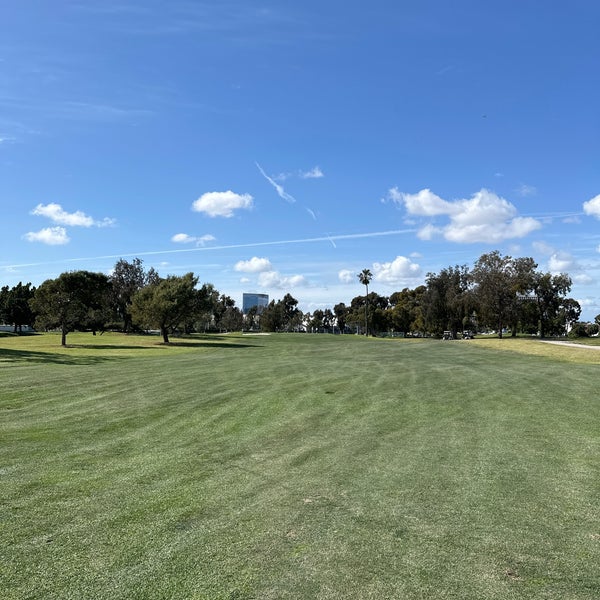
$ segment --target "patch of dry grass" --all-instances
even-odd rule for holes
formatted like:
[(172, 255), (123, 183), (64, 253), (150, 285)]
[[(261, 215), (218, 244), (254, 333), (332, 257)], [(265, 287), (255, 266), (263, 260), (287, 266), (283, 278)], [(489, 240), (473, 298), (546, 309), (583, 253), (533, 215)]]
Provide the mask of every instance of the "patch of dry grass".
[(587, 345), (581, 344), (581, 347), (577, 347), (560, 344), (550, 344), (535, 338), (529, 339), (505, 337), (501, 339), (497, 338), (480, 338), (468, 341), (469, 344), (473, 344), (482, 349), (487, 349), (495, 351), (508, 352), (551, 359), (562, 362), (581, 364), (600, 364), (600, 349)]

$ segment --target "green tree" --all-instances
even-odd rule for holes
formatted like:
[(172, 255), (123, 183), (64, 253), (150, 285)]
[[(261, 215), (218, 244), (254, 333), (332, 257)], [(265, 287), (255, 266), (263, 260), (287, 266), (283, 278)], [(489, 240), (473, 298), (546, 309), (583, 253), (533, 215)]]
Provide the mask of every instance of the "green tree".
[(222, 293), (218, 298), (216, 302), (213, 306), (213, 310), (214, 320), (216, 325), (219, 329), (223, 328), (227, 329), (227, 327), (223, 321), (226, 314), (232, 315), (231, 311), (235, 306), (235, 301), (230, 297)]
[(389, 310), (389, 317), (390, 325), (395, 331), (407, 333), (417, 331), (423, 331), (424, 327), (424, 297), (427, 290), (426, 286), (421, 285), (414, 289), (405, 288), (399, 292), (394, 292), (389, 298), (390, 307)]
[(302, 312), (297, 308), (298, 302), (290, 293), (286, 293), (282, 300), (283, 308), (284, 328), (288, 331), (296, 331), (300, 326), (302, 322)]
[(104, 274), (85, 271), (75, 271), (61, 274), (58, 278), (47, 280), (37, 288), (30, 302), (31, 308), (36, 314), (36, 325), (42, 329), (59, 328), (61, 332), (61, 345), (65, 346), (68, 333), (72, 331), (90, 326), (91, 322), (97, 323), (97, 317), (105, 311), (109, 302), (111, 288), (109, 280)]
[(327, 332), (331, 332), (333, 328), (335, 320), (335, 317), (331, 309), (328, 308), (323, 311), (323, 327)]
[(11, 324), (14, 328), (14, 333), (21, 332), (24, 325), (32, 326), (35, 320), (35, 316), (31, 308), (30, 301), (33, 297), (36, 289), (29, 282), (25, 285), (20, 282), (16, 285), (9, 289), (7, 285), (0, 290), (0, 320), (7, 324)]
[(563, 273), (555, 275), (548, 273), (537, 273), (535, 279), (533, 287), (533, 292), (538, 310), (539, 326), (540, 337), (545, 337), (548, 335), (555, 335), (563, 333), (566, 325), (567, 312), (561, 313), (561, 309), (565, 308), (566, 295), (570, 291), (572, 283), (571, 279), (568, 275)]
[(571, 327), (568, 334), (569, 338), (580, 338), (589, 336), (589, 330), (588, 323), (574, 322)]
[(244, 316), (243, 314), (244, 324), (244, 328), (250, 331), (254, 330), (259, 328), (260, 317), (259, 312), (259, 306), (251, 306), (248, 310)]
[(473, 303), (473, 298), (470, 288), (470, 273), (465, 265), (443, 268), (439, 274), (428, 273), (426, 277), (426, 288), (423, 293), (422, 300), (424, 307), (424, 319), (427, 330), (437, 335), (441, 334), (445, 331), (451, 331), (455, 337), (472, 311)]
[(116, 314), (123, 324), (123, 332), (128, 333), (131, 331), (133, 322), (131, 312), (131, 306), (134, 295), (145, 286), (154, 282), (155, 283), (158, 275), (152, 267), (147, 273), (143, 267), (143, 261), (138, 258), (134, 258), (131, 262), (121, 259), (115, 264), (113, 271), (110, 277), (113, 293), (113, 300)]
[(347, 306), (343, 302), (335, 305), (333, 311), (337, 325), (340, 331), (340, 333), (344, 333), (346, 328), (347, 318), (349, 310)]
[(368, 299), (369, 295), (368, 286), (373, 277), (372, 273), (367, 267), (360, 272), (357, 276), (361, 284), (365, 286), (366, 290), (365, 297), (365, 335), (368, 336), (369, 332), (369, 304)]
[(308, 326), (311, 332), (319, 332), (323, 327), (324, 312), (320, 309), (315, 309), (312, 314), (312, 316), (308, 322)]
[(223, 314), (221, 319), (220, 324), (225, 330), (230, 331), (241, 331), (243, 327), (244, 323), (244, 316), (241, 310), (234, 306), (227, 306)]
[(164, 343), (169, 343), (169, 335), (172, 330), (184, 323), (198, 308), (198, 292), (195, 287), (199, 279), (191, 272), (181, 276), (171, 276), (146, 286), (135, 294), (132, 301), (131, 310), (133, 321), (143, 327), (159, 329)]
[(6, 314), (8, 301), (10, 290), (9, 286), (5, 285), (0, 290), (0, 322), (3, 324), (7, 324), (7, 316)]
[(269, 332), (274, 332), (282, 330), (284, 324), (283, 305), (281, 300), (276, 301), (272, 299), (270, 302), (260, 315), (260, 326), (261, 330)]
[(472, 273), (472, 278), (475, 284), (475, 296), (477, 300), (479, 321), (498, 330), (498, 337), (502, 338), (504, 326), (509, 325), (511, 313), (515, 305), (516, 291), (514, 282), (515, 278), (514, 263), (511, 256), (502, 256), (497, 250), (483, 255), (476, 261)]
[(512, 337), (515, 337), (520, 326), (522, 330), (527, 329), (527, 322), (531, 314), (531, 295), (536, 275), (536, 271), (537, 265), (532, 257), (528, 257), (512, 259), (511, 286), (513, 292), (508, 309), (508, 324), (510, 325)]
[(559, 323), (563, 324), (565, 330), (568, 331), (574, 324), (579, 322), (579, 318), (581, 314), (581, 306), (574, 298), (564, 298), (561, 303), (558, 314)]
[(269, 331), (293, 331), (298, 329), (302, 323), (303, 314), (297, 307), (298, 301), (288, 293), (282, 299), (275, 302), (273, 299), (261, 314), (260, 319), (261, 330)]

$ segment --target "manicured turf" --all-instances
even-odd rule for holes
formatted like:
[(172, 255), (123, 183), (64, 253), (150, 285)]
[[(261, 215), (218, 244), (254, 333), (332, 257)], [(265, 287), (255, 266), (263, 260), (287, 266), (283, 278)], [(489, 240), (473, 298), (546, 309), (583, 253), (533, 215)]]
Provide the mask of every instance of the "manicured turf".
[(168, 348), (153, 338), (71, 333), (63, 350), (56, 335), (0, 338), (0, 591), (2, 599), (289, 599), (595, 599), (600, 597), (600, 407), (596, 390), (600, 350), (558, 348), (527, 340), (482, 340), (447, 342), (428, 340), (388, 340), (322, 335), (225, 336), (177, 340)]

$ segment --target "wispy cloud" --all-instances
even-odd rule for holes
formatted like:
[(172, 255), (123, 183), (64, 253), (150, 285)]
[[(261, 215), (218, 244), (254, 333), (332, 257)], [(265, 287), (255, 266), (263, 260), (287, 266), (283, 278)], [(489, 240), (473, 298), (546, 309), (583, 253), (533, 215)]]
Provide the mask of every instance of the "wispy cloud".
[(208, 243), (216, 240), (216, 238), (210, 234), (206, 234), (202, 236), (198, 237), (189, 235), (185, 233), (179, 233), (172, 236), (171, 241), (175, 243), (186, 244), (190, 244), (194, 243), (199, 246), (203, 246)]
[[(134, 108), (101, 103), (82, 102), (70, 101), (54, 106), (53, 111), (59, 116), (67, 117), (75, 119), (81, 119), (99, 121), (112, 121), (126, 119), (152, 116), (154, 112), (147, 109)], [(45, 107), (52, 109), (52, 106)]]
[(537, 195), (537, 188), (531, 185), (523, 183), (517, 187), (515, 191), (519, 196), (524, 197), (529, 197)]
[(283, 199), (291, 203), (295, 203), (297, 201), (293, 196), (286, 192), (282, 185), (279, 184), (265, 172), (258, 162), (255, 162), (256, 166), (265, 179), (274, 187), (278, 195)]
[(324, 173), (322, 171), (319, 166), (315, 166), (315, 167), (308, 171), (300, 173), (300, 177), (303, 179), (315, 179), (322, 178), (324, 177)]
[(301, 179), (317, 179), (322, 178), (325, 176), (323, 172), (319, 166), (316, 166), (311, 169), (307, 171), (299, 170), (295, 171), (283, 172), (278, 174), (271, 177), (271, 179), (277, 182), (282, 182), (294, 177), (297, 177)]

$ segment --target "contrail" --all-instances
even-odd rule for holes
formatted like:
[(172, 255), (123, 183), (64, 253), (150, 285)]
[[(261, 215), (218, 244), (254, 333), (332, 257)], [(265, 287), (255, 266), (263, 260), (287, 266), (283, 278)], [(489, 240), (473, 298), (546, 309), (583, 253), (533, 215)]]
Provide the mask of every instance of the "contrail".
[(267, 175), (257, 161), (256, 166), (264, 177), (275, 189), (280, 197), (285, 200), (291, 203), (295, 203), (296, 199), (284, 190), (283, 186), (274, 181), (272, 178)]
[(56, 264), (97, 260), (116, 259), (127, 257), (137, 257), (176, 254), (195, 252), (204, 252), (233, 249), (310, 243), (329, 242), (335, 245), (335, 241), (343, 240), (372, 238), (415, 233), (417, 229), (404, 229), (402, 230), (390, 230), (386, 231), (336, 235), (297, 239), (257, 242), (238, 244), (175, 249), (138, 252), (131, 252), (116, 254), (74, 258), (52, 261), (6, 265), (0, 265), (0, 269), (11, 269), (42, 266)]

